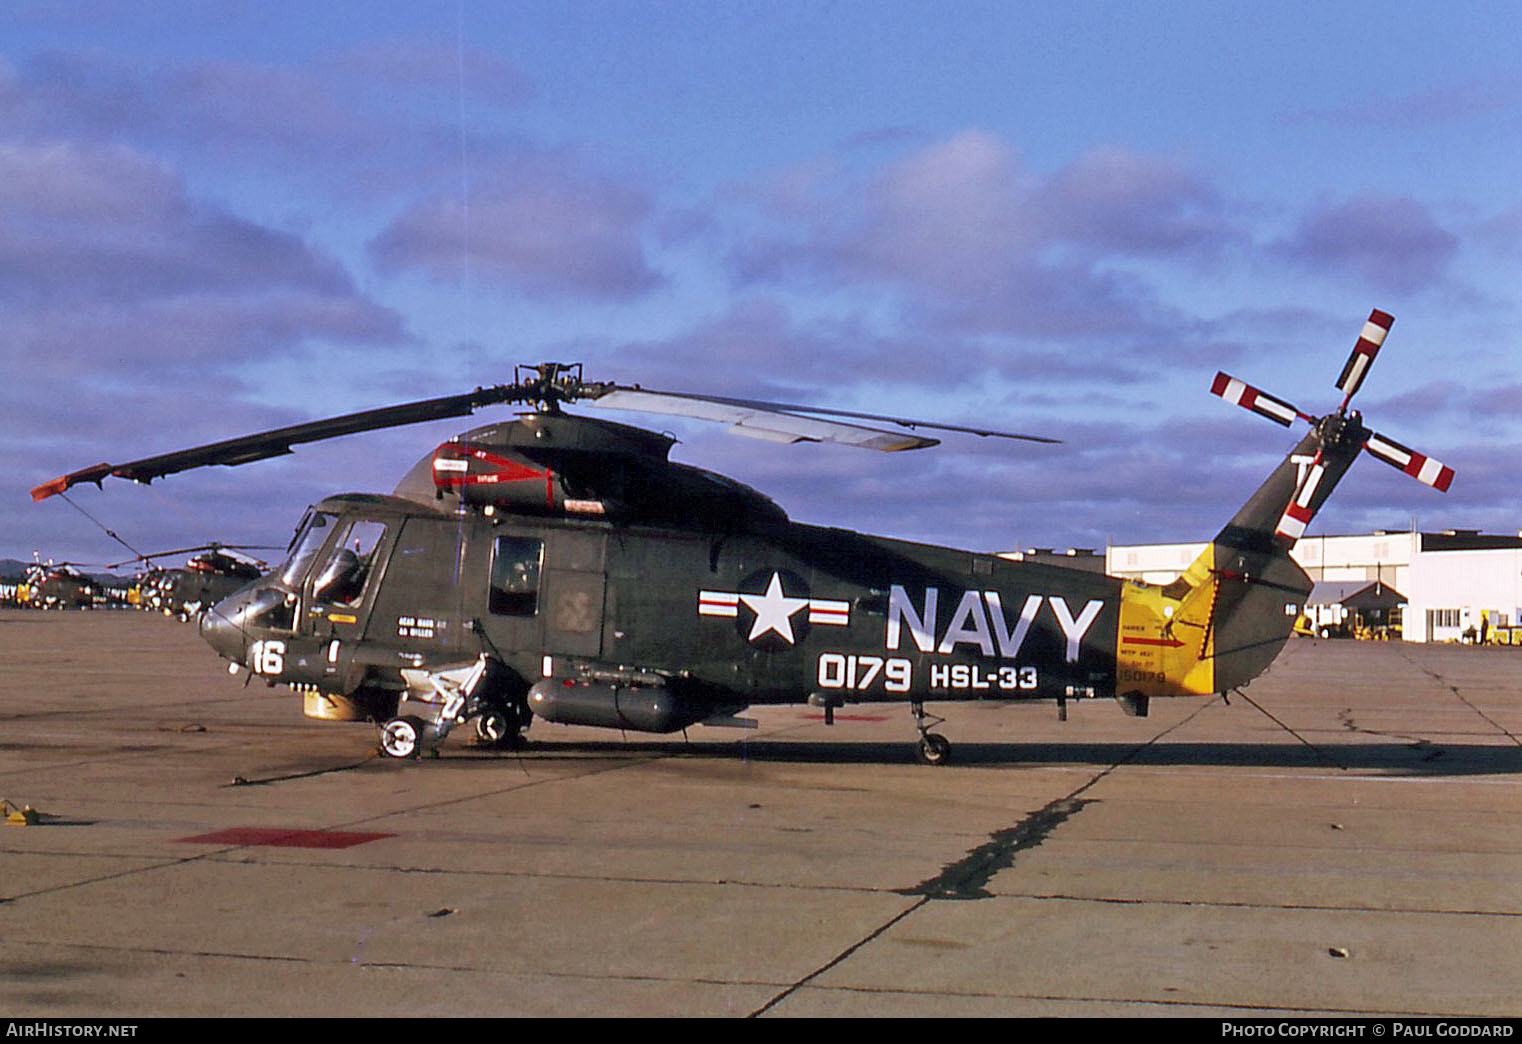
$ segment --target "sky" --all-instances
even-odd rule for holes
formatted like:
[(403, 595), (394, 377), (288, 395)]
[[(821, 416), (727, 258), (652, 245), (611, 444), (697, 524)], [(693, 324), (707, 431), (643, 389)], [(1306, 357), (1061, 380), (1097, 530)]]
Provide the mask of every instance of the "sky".
[(183, 473), (143, 486), (115, 479), (33, 505), (30, 488), (81, 466), (123, 462), (290, 423), (510, 381), (518, 364), (581, 361), (589, 378), (980, 425), (1062, 439), (1057, 447), (950, 435), (935, 449), (887, 455), (822, 445), (775, 446), (669, 418), (603, 414), (677, 434), (673, 459), (730, 475), (769, 494), (796, 520), (989, 551), (1208, 539), (1299, 437), (1208, 394), (1220, 369), (1319, 415), (1339, 406), (1334, 382), (1372, 307), (1395, 315), (1394, 328), (1355, 403), (1372, 429), (1450, 464), (1458, 474), (1445, 496), (1368, 457), (1351, 471), (1310, 532), (1345, 533), (1387, 528), (1518, 530), (1522, 382), (1522, 7), (1512, 3), (896, 2), (635, 2), (49, 2), (13, 0), (0, 11), (0, 362), (0, 556), (103, 564), (208, 541), (283, 547), (306, 505), (338, 491), (385, 491), (445, 437), (508, 413), (337, 439), (276, 460)]

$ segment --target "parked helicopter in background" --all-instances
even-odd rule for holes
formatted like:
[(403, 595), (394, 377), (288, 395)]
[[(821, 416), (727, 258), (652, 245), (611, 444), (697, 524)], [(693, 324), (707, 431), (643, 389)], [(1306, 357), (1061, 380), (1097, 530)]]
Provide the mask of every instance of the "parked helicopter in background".
[(512, 743), (536, 716), (559, 723), (669, 734), (696, 723), (742, 725), (747, 706), (809, 702), (832, 713), (846, 703), (898, 701), (913, 710), (922, 761), (942, 763), (951, 749), (925, 705), (944, 701), (1116, 699), (1131, 714), (1146, 715), (1150, 699), (1224, 692), (1248, 683), (1275, 659), (1312, 584), (1287, 553), (1356, 457), (1364, 450), (1442, 490), (1453, 471), (1368, 429), (1348, 406), (1390, 328), (1390, 316), (1374, 311), (1337, 383), (1344, 400), (1336, 411), (1319, 418), (1221, 373), (1213, 393), (1286, 426), (1303, 419), (1312, 428), (1181, 577), (1165, 586), (793, 522), (772, 499), (731, 479), (669, 460), (670, 436), (563, 410), (570, 403), (703, 418), (774, 442), (827, 441), (890, 452), (935, 446), (918, 428), (1051, 443), (1033, 436), (884, 416), (584, 381), (579, 364), (520, 367), (514, 383), (283, 428), (123, 464), (87, 467), (36, 488), (35, 499), (114, 475), (143, 482), (201, 465), (243, 465), (321, 439), (465, 414), (494, 403), (527, 405), (519, 419), (474, 428), (429, 451), (389, 494), (351, 493), (329, 497), (308, 510), (282, 564), (200, 616), (201, 635), (235, 666), (300, 691), (311, 717), (379, 722), (383, 752), (404, 757), (438, 746), (454, 728), (473, 721), (480, 740)]
[(238, 555), (236, 547), (214, 544), (142, 556), (134, 561), (140, 562), (194, 552), (183, 567), (152, 567), (137, 578), (135, 604), (141, 609), (160, 612), (187, 621), (264, 574), (266, 563)]
[(100, 585), (69, 563), (37, 562), (28, 567), (17, 585), (15, 599), (20, 605), (49, 610), (91, 608), (102, 594)]

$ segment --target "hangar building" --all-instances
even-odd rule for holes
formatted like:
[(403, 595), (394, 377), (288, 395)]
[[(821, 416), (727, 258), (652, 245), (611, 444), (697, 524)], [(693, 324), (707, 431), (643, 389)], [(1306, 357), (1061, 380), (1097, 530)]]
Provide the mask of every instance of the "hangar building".
[[(1313, 536), (1300, 539), (1291, 555), (1318, 585), (1305, 609), (1313, 621), (1335, 618), (1332, 606), (1397, 606), (1390, 626), (1396, 635), (1408, 641), (1459, 641), (1483, 635), (1489, 640), (1511, 640), (1513, 626), (1522, 642), (1522, 535), (1485, 534), (1475, 530), (1449, 530), (1440, 532), (1380, 531), (1365, 535)], [(1178, 576), (1206, 546), (1202, 543), (1112, 546), (1106, 553), (1105, 572), (1124, 578), (1165, 584)]]

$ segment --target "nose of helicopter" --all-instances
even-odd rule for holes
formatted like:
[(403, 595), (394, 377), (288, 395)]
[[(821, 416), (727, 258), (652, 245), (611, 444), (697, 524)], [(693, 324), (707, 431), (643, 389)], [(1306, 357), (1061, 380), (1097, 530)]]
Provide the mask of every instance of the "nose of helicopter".
[(203, 640), (222, 656), (235, 663), (242, 663), (246, 645), (244, 629), (237, 625), (238, 607), (228, 604), (235, 600), (231, 597), (201, 612), (198, 619), (199, 632)]

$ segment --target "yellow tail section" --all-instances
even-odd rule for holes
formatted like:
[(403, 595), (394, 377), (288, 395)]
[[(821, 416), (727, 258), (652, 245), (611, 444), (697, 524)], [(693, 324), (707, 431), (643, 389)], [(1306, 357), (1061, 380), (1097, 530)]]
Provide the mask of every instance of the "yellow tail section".
[(1123, 583), (1117, 638), (1117, 694), (1151, 697), (1198, 695), (1223, 692), (1247, 683), (1270, 664), (1288, 637), (1312, 582), (1285, 553), (1246, 552), (1217, 541), (1209, 545), (1179, 579), (1166, 586), (1129, 582)]

